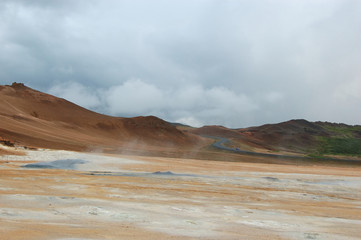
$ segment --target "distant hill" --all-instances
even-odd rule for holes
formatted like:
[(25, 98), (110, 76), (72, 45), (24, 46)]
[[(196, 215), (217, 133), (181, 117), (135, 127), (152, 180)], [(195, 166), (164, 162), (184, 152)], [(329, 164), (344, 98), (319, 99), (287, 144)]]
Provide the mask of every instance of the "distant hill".
[(189, 131), (195, 134), (214, 136), (226, 138), (231, 140), (230, 146), (246, 150), (261, 151), (276, 152), (283, 151), (309, 155), (314, 157), (325, 155), (353, 155), (357, 156), (361, 155), (361, 126), (358, 125), (354, 126), (343, 124), (324, 122), (311, 122), (301, 119), (274, 124), (268, 124), (256, 127), (252, 127), (239, 129), (230, 129), (220, 126), (207, 126)]
[(171, 124), (163, 120), (153, 116), (129, 118), (113, 117), (100, 114), (88, 110), (66, 100), (34, 90), (20, 83), (13, 83), (11, 86), (7, 85), (0, 86), (0, 137), (14, 142), (19, 145), (44, 148), (66, 149), (77, 150), (87, 150), (110, 147), (114, 149), (123, 147), (130, 148), (144, 148), (149, 146), (160, 147), (192, 147), (202, 142), (200, 138), (191, 134), (183, 132)]

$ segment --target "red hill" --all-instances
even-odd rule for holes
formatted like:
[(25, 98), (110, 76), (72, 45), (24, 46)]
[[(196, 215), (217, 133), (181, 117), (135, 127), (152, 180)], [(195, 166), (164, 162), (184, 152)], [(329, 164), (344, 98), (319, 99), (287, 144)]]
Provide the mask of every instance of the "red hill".
[(5, 139), (12, 141), (19, 145), (44, 148), (80, 150), (88, 150), (92, 148), (111, 148), (115, 149), (137, 144), (144, 146), (163, 147), (180, 147), (185, 148), (197, 144), (200, 138), (190, 134), (182, 132), (167, 122), (154, 116), (145, 117), (127, 118), (113, 117), (96, 113), (88, 110), (66, 100), (44, 93), (32, 89), (20, 83), (14, 83), (10, 86), (0, 86), (0, 136)]

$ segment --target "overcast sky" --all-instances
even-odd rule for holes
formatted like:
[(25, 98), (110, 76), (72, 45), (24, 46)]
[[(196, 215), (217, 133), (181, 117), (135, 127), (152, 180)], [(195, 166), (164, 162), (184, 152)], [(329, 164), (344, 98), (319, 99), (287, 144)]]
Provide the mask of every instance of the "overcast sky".
[(155, 115), (168, 121), (185, 123), (195, 126), (216, 124), (235, 128), (278, 122), (299, 118), (361, 125), (361, 1), (335, 0), (177, 0), (0, 0), (0, 84), (10, 84), (14, 82), (23, 82), (30, 87), (65, 98), (87, 108), (106, 114), (127, 117), (142, 115)]

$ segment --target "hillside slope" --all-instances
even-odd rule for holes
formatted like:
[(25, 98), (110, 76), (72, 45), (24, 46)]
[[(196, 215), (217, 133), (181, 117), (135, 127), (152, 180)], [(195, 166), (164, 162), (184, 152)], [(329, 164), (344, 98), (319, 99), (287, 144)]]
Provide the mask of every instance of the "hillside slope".
[(228, 144), (231, 147), (238, 148), (244, 150), (260, 152), (283, 152), (315, 156), (330, 155), (348, 155), (361, 156), (361, 126), (353, 126), (342, 124), (323, 122), (311, 122), (301, 119), (274, 124), (268, 124), (256, 127), (252, 127), (239, 129), (230, 129), (220, 126), (206, 126), (201, 128), (189, 130), (194, 134), (219, 137), (231, 140)]
[(32, 89), (20, 83), (14, 83), (10, 86), (0, 86), (0, 137), (13, 141), (19, 145), (34, 147), (59, 149), (82, 150), (87, 150), (103, 148), (121, 148), (139, 145), (145, 146), (164, 147), (178, 147), (186, 148), (190, 146), (196, 145), (201, 142), (200, 138), (190, 134), (182, 132), (170, 124), (156, 117), (151, 116), (147, 117), (125, 118), (107, 116), (90, 111), (66, 100), (44, 93)]
[(327, 155), (346, 155), (361, 156), (361, 126), (353, 126), (324, 122), (309, 122), (305, 120), (292, 120), (276, 124), (267, 124), (262, 126), (237, 129), (231, 129), (221, 126), (206, 126), (199, 128), (194, 128), (177, 124), (172, 124), (153, 116), (129, 118), (113, 117), (90, 111), (66, 100), (44, 93), (37, 91), (19, 83), (15, 83), (10, 86), (6, 85), (0, 87), (0, 139), (3, 144), (12, 144), (29, 147), (86, 151), (94, 151), (103, 150), (131, 152), (135, 150), (144, 152), (151, 151), (166, 153), (170, 156), (175, 152), (180, 152), (184, 150), (195, 153), (202, 149), (208, 151), (204, 146), (212, 143), (215, 139), (205, 139), (200, 136), (210, 136), (230, 139), (224, 144), (230, 147), (248, 151), (287, 154), (296, 154), (316, 156)]

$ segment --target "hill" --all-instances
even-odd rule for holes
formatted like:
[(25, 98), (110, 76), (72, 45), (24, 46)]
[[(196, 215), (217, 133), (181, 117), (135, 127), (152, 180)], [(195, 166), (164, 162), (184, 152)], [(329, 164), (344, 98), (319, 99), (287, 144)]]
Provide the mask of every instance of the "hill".
[(20, 83), (14, 83), (10, 86), (6, 85), (0, 86), (0, 143), (7, 145), (14, 145), (38, 148), (45, 148), (84, 151), (103, 151), (129, 153), (140, 152), (144, 153), (157, 152), (151, 155), (174, 156), (183, 156), (206, 159), (224, 159), (229, 160), (238, 158), (237, 154), (219, 155), (221, 151), (208, 146), (215, 141), (213, 137), (224, 138), (222, 145), (229, 148), (252, 152), (291, 155), (306, 155), (314, 157), (336, 155), (361, 156), (361, 126), (353, 126), (342, 124), (323, 122), (311, 122), (304, 120), (291, 120), (286, 122), (239, 129), (231, 129), (221, 126), (207, 126), (196, 128), (176, 123), (167, 122), (154, 116), (127, 118), (107, 116), (88, 110), (68, 101), (30, 88)]
[(174, 147), (181, 148), (193, 147), (195, 145), (202, 143), (200, 138), (188, 133), (179, 130), (171, 124), (163, 120), (153, 116), (129, 118), (113, 117), (96, 113), (88, 110), (66, 100), (44, 93), (32, 89), (20, 83), (14, 83), (10, 86), (8, 85), (0, 86), (0, 137), (13, 142), (17, 145), (42, 148), (80, 150), (78, 151), (97, 149), (153, 148), (160, 147), (170, 148)]
[(274, 124), (268, 124), (256, 127), (252, 127), (239, 129), (230, 129), (220, 126), (207, 126), (189, 131), (195, 134), (202, 135), (215, 136), (229, 139), (228, 146), (248, 151), (263, 152), (269, 152), (273, 153), (284, 152), (319, 157), (325, 155), (344, 155), (361, 156), (361, 126), (352, 126), (344, 124), (324, 122), (311, 122), (301, 119)]

